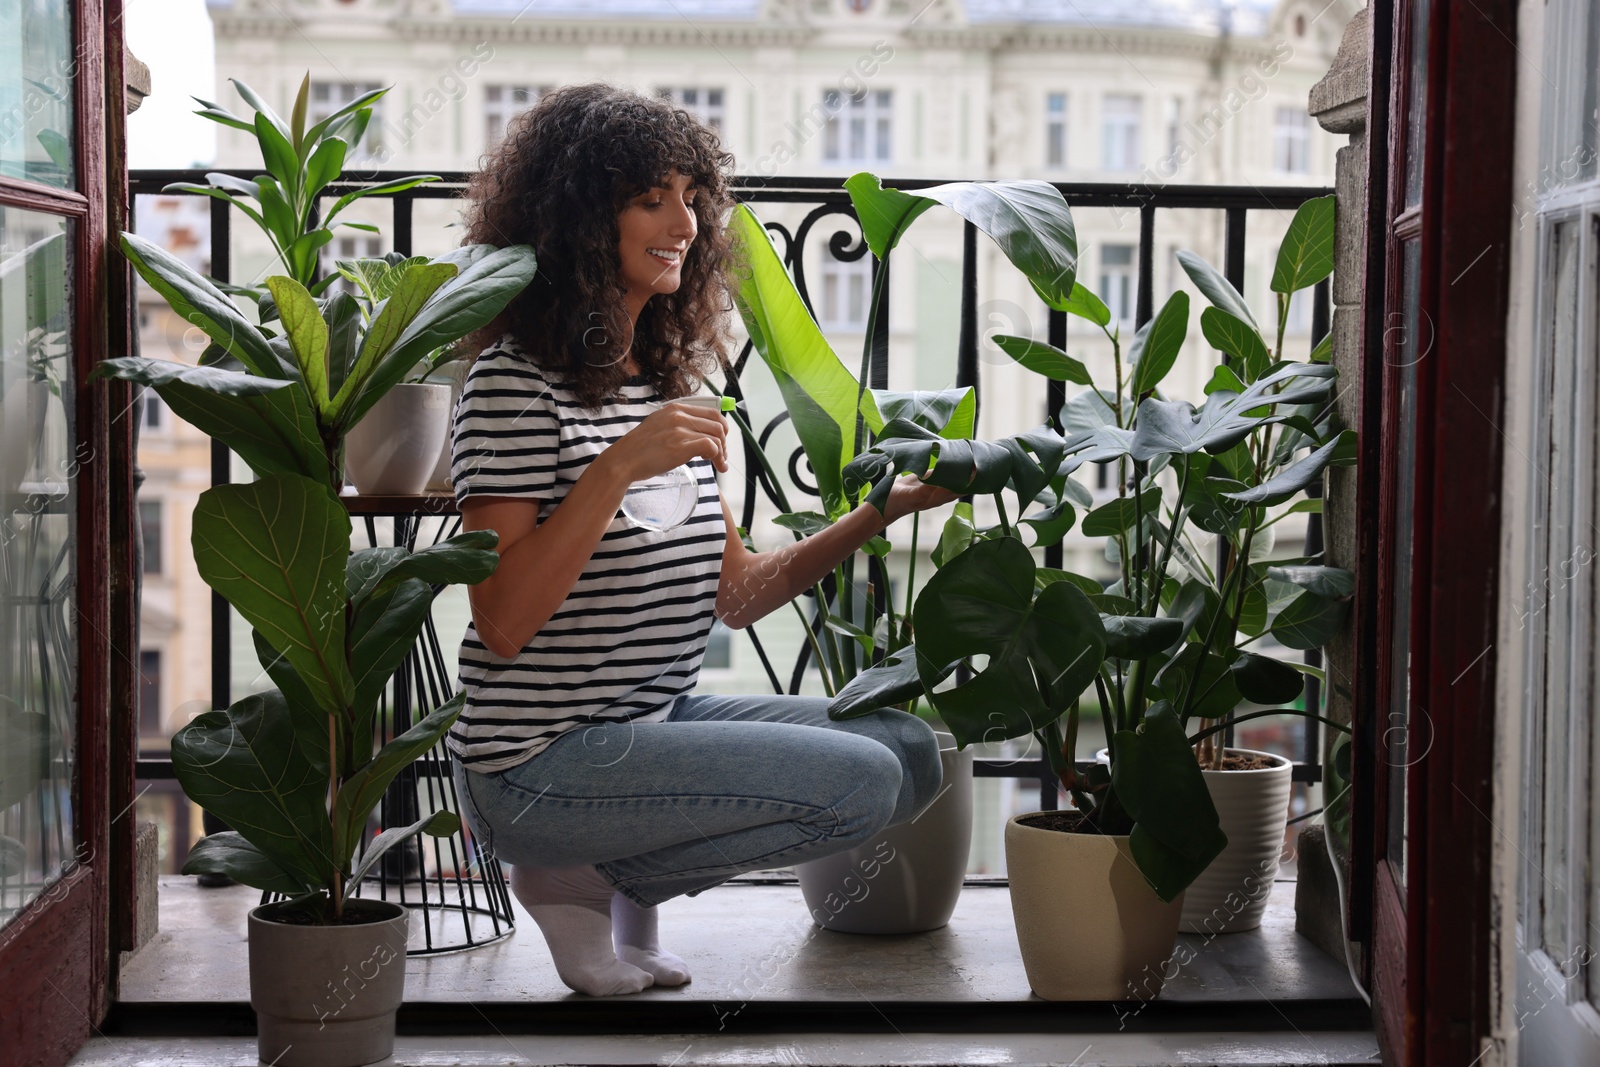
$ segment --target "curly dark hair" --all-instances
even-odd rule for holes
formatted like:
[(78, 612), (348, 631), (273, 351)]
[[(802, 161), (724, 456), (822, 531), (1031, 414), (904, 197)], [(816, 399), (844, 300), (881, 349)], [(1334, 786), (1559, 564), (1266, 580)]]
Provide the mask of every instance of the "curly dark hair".
[(531, 285), (495, 320), (466, 340), (466, 350), (477, 353), (509, 333), (526, 356), (566, 385), (591, 409), (617, 393), (627, 377), (619, 341), (630, 333), (620, 274), (618, 214), (639, 194), (666, 185), (671, 168), (689, 176), (698, 190), (692, 204), (699, 232), (684, 256), (679, 289), (650, 297), (633, 326), (631, 352), (642, 374), (669, 400), (698, 390), (700, 377), (728, 367), (734, 247), (723, 220), (733, 201), (727, 181), (734, 161), (713, 131), (673, 104), (600, 82), (555, 89), (512, 121), (502, 142), (488, 153), (467, 191), (466, 243), (529, 244), (537, 251), (537, 272)]

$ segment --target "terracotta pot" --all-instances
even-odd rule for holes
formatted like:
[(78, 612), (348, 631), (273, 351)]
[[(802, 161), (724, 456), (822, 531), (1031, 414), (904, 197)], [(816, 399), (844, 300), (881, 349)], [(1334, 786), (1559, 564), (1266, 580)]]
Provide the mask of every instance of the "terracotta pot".
[(1036, 813), (1014, 816), (1006, 825), (1004, 841), (1015, 927), (1030, 987), (1042, 999), (1058, 1001), (1148, 1000), (1158, 995), (1172, 966), (1183, 896), (1171, 903), (1162, 902), (1140, 872), (1132, 856), (1127, 837), (1060, 832), (1026, 824)]
[(861, 934), (907, 934), (939, 929), (949, 923), (964, 883), (970, 847), (973, 797), (972, 750), (958, 751), (953, 734), (938, 732), (943, 775), (940, 796), (913, 820), (887, 829), (872, 842), (795, 867), (809, 913), (818, 924), (829, 930)]
[(434, 471), (449, 428), (451, 390), (447, 384), (399, 384), (383, 396), (346, 435), (346, 464), (350, 480), (359, 493), (367, 495), (415, 495), (422, 492)]
[(283, 1067), (358, 1067), (392, 1055), (397, 1011), (403, 999), (408, 927), (408, 910), (393, 902), (357, 899), (346, 903), (346, 913), (371, 917), (368, 922), (330, 927), (273, 921), (283, 904), (262, 905), (249, 912), (249, 958), (251, 1003), (257, 1015), (259, 1059)]
[(1291, 793), (1292, 764), (1287, 760), (1270, 753), (1234, 748), (1229, 753), (1264, 756), (1273, 762), (1273, 767), (1255, 770), (1202, 771), (1206, 784), (1219, 815), (1221, 828), (1228, 838), (1228, 846), (1186, 890), (1182, 927), (1186, 931), (1210, 934), (1258, 929), (1279, 867)]

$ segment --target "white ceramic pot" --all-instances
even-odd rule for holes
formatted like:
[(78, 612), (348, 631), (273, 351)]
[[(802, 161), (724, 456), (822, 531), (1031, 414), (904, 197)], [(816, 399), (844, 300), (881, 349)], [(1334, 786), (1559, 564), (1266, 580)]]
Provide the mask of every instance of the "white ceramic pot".
[(1270, 753), (1230, 748), (1230, 753), (1266, 756), (1274, 765), (1260, 770), (1202, 771), (1229, 844), (1187, 890), (1181, 925), (1185, 931), (1208, 934), (1258, 929), (1279, 867), (1291, 792), (1292, 765), (1290, 761)]
[(1165, 975), (1171, 972), (1183, 899), (1162, 903), (1136, 865), (1126, 837), (1071, 833), (1028, 825), (1041, 812), (1014, 816), (1006, 824), (1004, 842), (1015, 927), (1029, 985), (1040, 998), (1056, 1001), (1149, 1000), (1160, 993)]
[(434, 471), (449, 428), (451, 390), (447, 384), (399, 384), (382, 397), (346, 435), (346, 469), (358, 492), (367, 495), (415, 495), (422, 492)]
[(450, 390), (445, 438), (436, 464), (425, 488), (431, 492), (449, 492), (453, 490), (451, 475), (452, 457), (451, 426), (456, 408), (464, 387), (465, 377), (471, 365), (466, 361), (458, 359), (445, 364), (432, 376), (436, 379), (449, 379), (438, 383), (447, 385)]
[(908, 822), (887, 829), (870, 843), (795, 867), (809, 913), (818, 924), (832, 931), (862, 934), (908, 934), (937, 929), (948, 924), (964, 883), (970, 848), (973, 797), (972, 750), (957, 751), (954, 735), (939, 731), (943, 781), (940, 794), (925, 810)]
[(394, 902), (355, 899), (345, 904), (346, 915), (363, 916), (367, 921), (336, 926), (302, 925), (273, 920), (282, 904), (263, 905), (249, 912), (249, 961), (251, 1004), (257, 1015), (258, 1049), (261, 1062), (287, 1067), (356, 1067), (388, 1058), (392, 1054), (397, 1012), (404, 994), (408, 923), (407, 909)]

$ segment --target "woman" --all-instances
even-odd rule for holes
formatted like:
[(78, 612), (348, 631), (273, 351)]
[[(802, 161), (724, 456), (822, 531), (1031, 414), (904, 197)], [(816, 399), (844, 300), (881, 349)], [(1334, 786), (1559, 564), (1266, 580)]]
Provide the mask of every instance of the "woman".
[[(562, 981), (579, 992), (604, 996), (690, 981), (684, 962), (658, 945), (656, 904), (717, 885), (737, 873), (803, 862), (862, 844), (886, 827), (916, 816), (936, 796), (942, 775), (934, 733), (922, 720), (890, 708), (845, 723), (828, 721), (825, 697), (726, 697), (692, 692), (714, 615), (734, 629), (748, 625), (807, 590), (886, 525), (872, 507), (859, 507), (833, 526), (778, 552), (747, 551), (714, 478), (729, 469), (724, 417), (669, 401), (703, 389), (701, 377), (726, 364), (731, 248), (720, 221), (731, 203), (725, 177), (733, 161), (710, 131), (667, 103), (599, 84), (557, 89), (518, 119), (473, 184), (468, 241), (535, 246), (539, 270), (533, 285), (484, 333), (455, 418), (453, 478), (465, 529), (498, 532), (499, 569), (470, 591), (472, 619), (459, 655), (466, 707), (447, 738), (469, 826), (511, 868), (511, 888), (544, 933)], [(685, 523), (666, 532), (640, 528), (618, 513), (627, 486), (682, 464), (698, 479), (697, 501)], [(893, 487), (887, 519), (953, 500), (952, 493), (911, 480)]]

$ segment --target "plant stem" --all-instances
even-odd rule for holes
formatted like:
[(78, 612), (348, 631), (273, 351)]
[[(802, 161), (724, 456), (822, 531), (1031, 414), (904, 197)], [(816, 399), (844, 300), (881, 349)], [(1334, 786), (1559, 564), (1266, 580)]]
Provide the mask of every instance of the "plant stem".
[(1100, 699), (1103, 727), (1105, 731), (1108, 747), (1117, 729), (1112, 719), (1113, 710), (1106, 680), (1098, 673), (1095, 679), (1098, 694)]
[(998, 514), (1002, 528), (1006, 536), (1012, 536), (1014, 530), (1009, 523), (1002, 492), (995, 492), (994, 497), (996, 502)]
[[(836, 681), (830, 675), (831, 665), (822, 645), (800, 605), (798, 597), (789, 602), (791, 607), (795, 610), (801, 622), (803, 630), (816, 658), (826, 693), (830, 698), (836, 695), (839, 687)], [(820, 605), (822, 595), (820, 587), (816, 587), (816, 595)], [(824, 610), (824, 633), (826, 614)]]
[[(853, 594), (854, 590), (846, 574), (845, 563), (835, 567), (836, 589), (836, 596), (839, 618), (847, 624), (854, 624), (852, 606)], [(840, 662), (843, 678), (854, 678), (857, 673), (855, 650), (855, 643), (852, 639), (840, 643)]]
[(912, 533), (910, 555), (908, 562), (908, 570), (905, 607), (903, 617), (909, 625), (913, 617), (913, 596), (915, 572), (918, 555), (918, 542), (920, 518), (920, 511), (913, 513)]
[(1183, 508), (1183, 501), (1186, 493), (1190, 468), (1189, 462), (1185, 460), (1183, 472), (1180, 476), (1177, 502), (1173, 512), (1164, 554), (1156, 570), (1153, 583), (1154, 589), (1145, 613), (1150, 617), (1154, 617), (1159, 606), (1162, 588), (1170, 562)]

